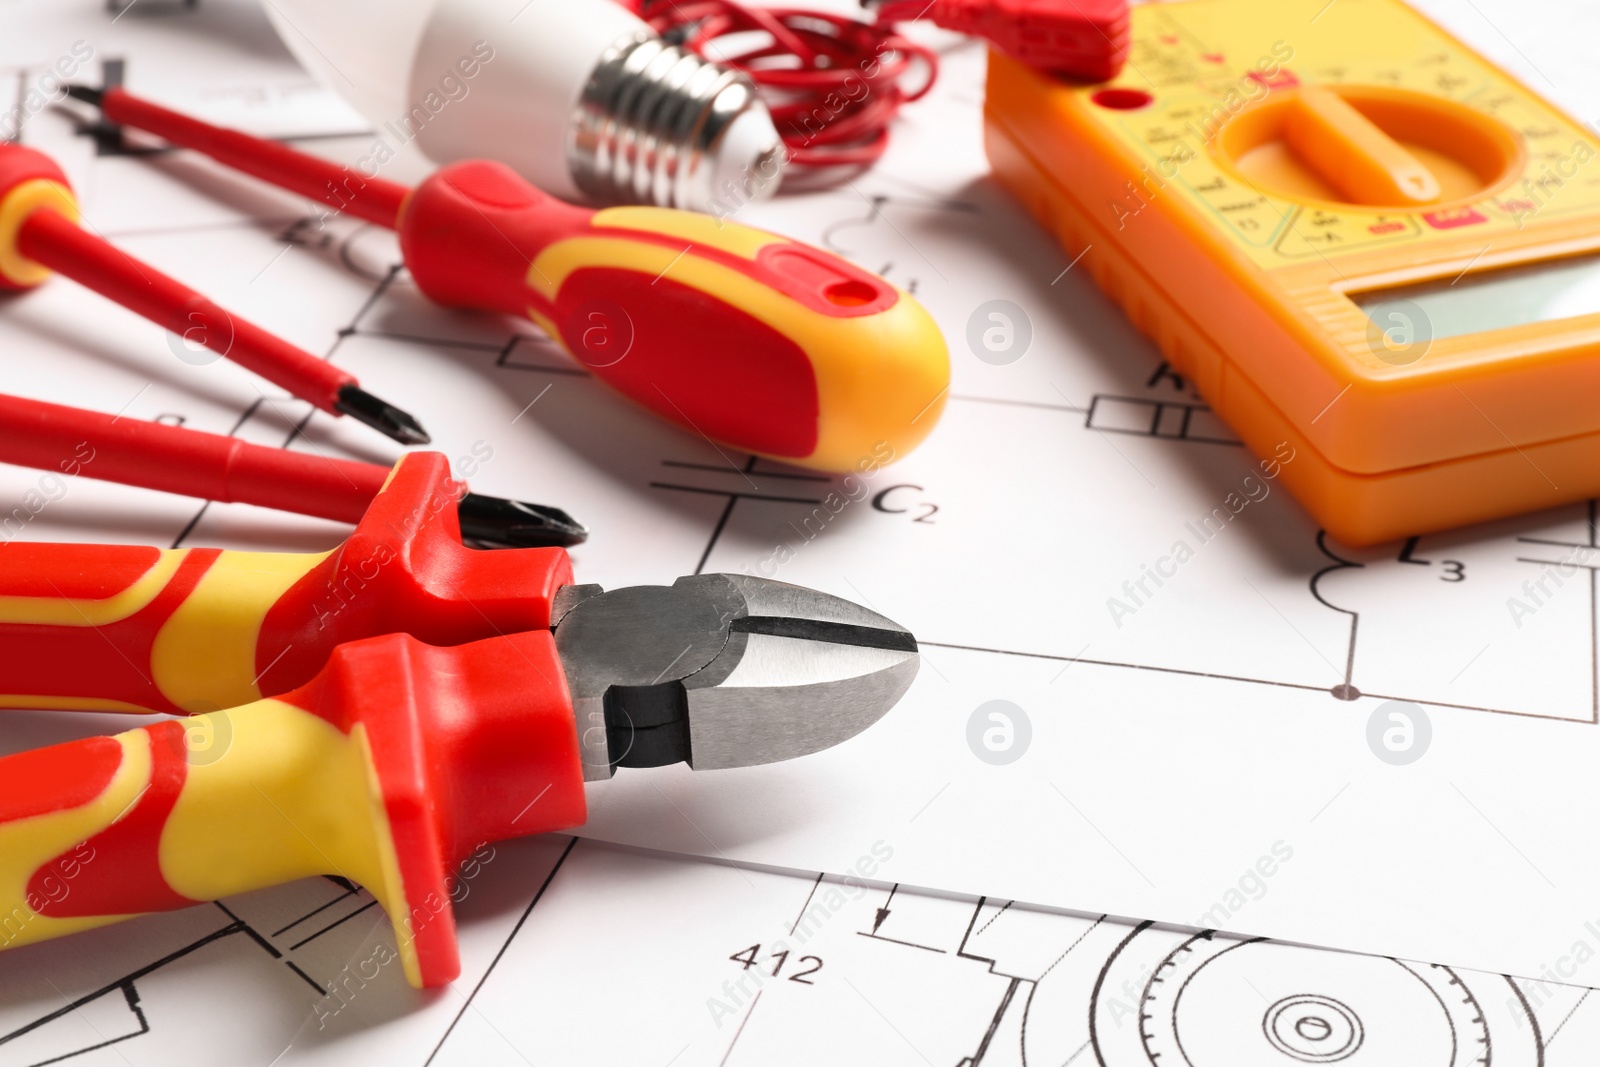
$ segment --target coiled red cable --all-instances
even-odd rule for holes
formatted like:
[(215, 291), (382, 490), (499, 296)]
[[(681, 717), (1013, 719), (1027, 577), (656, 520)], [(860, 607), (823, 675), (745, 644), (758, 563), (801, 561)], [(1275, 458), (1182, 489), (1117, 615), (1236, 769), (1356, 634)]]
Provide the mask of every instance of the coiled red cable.
[(915, 18), (914, 3), (887, 4), (876, 25), (834, 14), (794, 8), (748, 7), (733, 0), (623, 0), (665, 38), (703, 56), (742, 70), (753, 80), (765, 98), (778, 131), (789, 151), (789, 164), (816, 168), (870, 165), (883, 155), (889, 140), (889, 125), (901, 107), (926, 95), (937, 77), (937, 53), (899, 34), (885, 16)]

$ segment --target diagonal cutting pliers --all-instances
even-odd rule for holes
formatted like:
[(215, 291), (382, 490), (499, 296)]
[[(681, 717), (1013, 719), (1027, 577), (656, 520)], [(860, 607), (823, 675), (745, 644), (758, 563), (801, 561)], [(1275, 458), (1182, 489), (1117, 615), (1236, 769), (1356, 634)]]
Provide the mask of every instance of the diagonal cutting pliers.
[(567, 552), (557, 548), (484, 551), (463, 547), (445, 457), (418, 452), (403, 459), (353, 536), (332, 553), (309, 555), (11, 543), (0, 580), (0, 698), (11, 706), (202, 712), (109, 737), (95, 737), (0, 759), (0, 948), (29, 943), (153, 911), (168, 910), (316, 874), (339, 875), (367, 886), (391, 914), (406, 975), (419, 987), (448, 983), (459, 971), (451, 897), (455, 866), (489, 841), (578, 826), (586, 817), (584, 782), (609, 778), (615, 770), (685, 762), (695, 769), (752, 766), (816, 752), (857, 734), (886, 713), (910, 686), (920, 662), (915, 638), (886, 617), (828, 594), (746, 575), (694, 575), (669, 585), (612, 589), (574, 584)]

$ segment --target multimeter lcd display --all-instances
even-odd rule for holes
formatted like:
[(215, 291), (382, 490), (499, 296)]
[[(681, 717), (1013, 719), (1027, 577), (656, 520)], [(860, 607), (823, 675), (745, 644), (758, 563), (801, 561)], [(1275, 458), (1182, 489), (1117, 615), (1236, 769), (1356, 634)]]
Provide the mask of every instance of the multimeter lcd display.
[(1472, 273), (1456, 278), (1352, 294), (1351, 298), (1381, 328), (1411, 331), (1416, 338), (1446, 338), (1541, 322), (1547, 322), (1600, 313), (1600, 256), (1585, 256), (1518, 267)]

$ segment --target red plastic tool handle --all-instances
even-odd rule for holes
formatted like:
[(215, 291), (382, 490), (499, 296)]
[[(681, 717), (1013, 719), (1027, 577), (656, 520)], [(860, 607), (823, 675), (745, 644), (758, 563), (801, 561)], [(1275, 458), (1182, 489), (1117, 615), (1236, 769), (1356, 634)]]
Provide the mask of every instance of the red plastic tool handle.
[(582, 766), (571, 702), (551, 634), (534, 631), (443, 650), (397, 634), (342, 646), (315, 680), (289, 694), (183, 722), (165, 722), (114, 737), (94, 738), (0, 759), (0, 948), (30, 943), (147, 912), (169, 910), (318, 874), (342, 875), (363, 884), (389, 910), (406, 973), (415, 986), (443, 985), (460, 973), (450, 892), (458, 863), (488, 842), (578, 825), (586, 816)]
[(924, 308), (882, 279), (829, 252), (731, 222), (674, 210), (641, 206), (591, 210), (563, 203), (531, 185), (503, 164), (479, 160), (450, 164), (420, 183), (406, 203), (400, 226), (401, 249), (412, 277), (424, 293), (442, 304), (528, 315), (597, 377), (655, 413), (701, 436), (805, 466), (831, 470), (863, 469), (875, 454), (903, 455), (926, 435), (948, 388), (949, 362), (944, 339)]
[(358, 382), (353, 375), (250, 322), (228, 312), (197, 291), (139, 261), (55, 211), (41, 208), (30, 213), (18, 231), (16, 247), (24, 256), (124, 306), (182, 338), (187, 343), (209, 349), (329, 413), (337, 414), (340, 389)]
[(0, 462), (110, 481), (221, 502), (244, 503), (349, 523), (358, 522), (389, 475), (389, 467), (267, 447), (221, 435), (0, 394)]
[(404, 459), (349, 539), (329, 553), (265, 553), (14, 542), (0, 549), (0, 706), (195, 713), (236, 705), (298, 687), (322, 669), (337, 645), (386, 633), (409, 633), (435, 646), (454, 646), (500, 634), (548, 628), (554, 593), (572, 580), (570, 558), (556, 548), (478, 550), (463, 546), (455, 505), (464, 487), (450, 477), (446, 456), (415, 452)]

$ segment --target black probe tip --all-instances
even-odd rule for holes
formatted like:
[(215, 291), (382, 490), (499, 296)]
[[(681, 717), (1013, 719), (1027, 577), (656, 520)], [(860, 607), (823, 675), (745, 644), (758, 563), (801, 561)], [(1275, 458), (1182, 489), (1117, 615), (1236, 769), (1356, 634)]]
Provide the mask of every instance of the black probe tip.
[(348, 384), (340, 388), (335, 409), (383, 433), (403, 445), (423, 445), (431, 443), (431, 437), (414, 416), (352, 384)]
[(67, 95), (73, 99), (85, 102), (97, 107), (102, 105), (104, 92), (100, 89), (82, 85), (70, 84), (66, 88)]
[(498, 547), (569, 547), (584, 542), (588, 535), (587, 529), (560, 508), (469, 493), (458, 502), (458, 513), (463, 539)]

